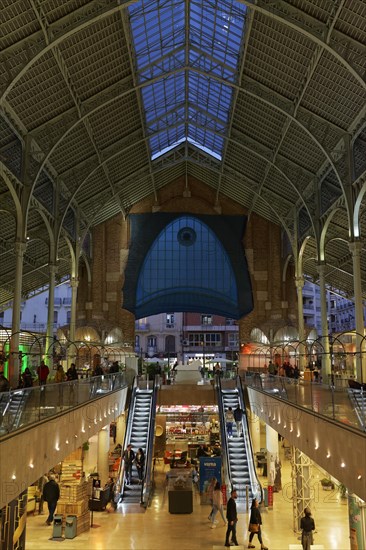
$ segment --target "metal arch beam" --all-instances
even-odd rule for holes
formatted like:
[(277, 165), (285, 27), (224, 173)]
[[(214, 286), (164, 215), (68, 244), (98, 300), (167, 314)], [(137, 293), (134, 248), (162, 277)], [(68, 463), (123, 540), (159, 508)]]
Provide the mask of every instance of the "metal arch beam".
[(354, 234), (357, 238), (361, 237), (361, 226), (360, 222), (362, 213), (361, 208), (362, 202), (366, 192), (366, 180), (365, 180), (361, 189), (356, 199), (353, 222), (354, 228)]
[[(130, 31), (126, 17), (126, 12), (121, 10), (120, 15), (122, 24), (122, 28), (126, 39), (128, 54), (130, 65), (131, 72), (133, 79), (134, 88), (136, 93), (136, 97), (140, 118), (142, 131), (145, 138), (146, 134), (146, 129), (145, 122), (142, 105), (142, 99), (140, 93), (140, 89), (136, 86), (137, 82), (136, 77), (135, 68), (137, 65), (136, 61), (133, 57), (132, 49), (131, 48), (132, 40), (130, 35)], [(155, 198), (155, 202), (157, 202), (157, 192), (152, 169), (151, 158), (148, 141), (145, 141), (147, 155), (152, 188)]]
[[(263, 197), (260, 197), (260, 200), (264, 202), (273, 213), (275, 217), (277, 217), (280, 225), (282, 225), (287, 234), (289, 238), (291, 238), (291, 234), (285, 220), (278, 214), (278, 210), (275, 210), (271, 204), (266, 201)], [(178, 161), (172, 161), (169, 166), (179, 165), (182, 161), (187, 160), (193, 163), (198, 162), (191, 158), (185, 159), (179, 158)], [(90, 220), (87, 228), (85, 228), (85, 235), (89, 230), (93, 224), (93, 220), (97, 217), (97, 212)], [(136, 175), (138, 175), (143, 169), (141, 169), (136, 172), (129, 175), (128, 179), (136, 179)], [(219, 168), (214, 168), (211, 166), (205, 166), (213, 172), (220, 174)], [(155, 170), (155, 173), (163, 170), (168, 166), (164, 163), (161, 167)], [(110, 203), (112, 199), (110, 196), (104, 204), (104, 206)], [(231, 176), (224, 175), (229, 179), (236, 183), (238, 183)], [(236, 172), (236, 174), (242, 182), (243, 176)], [(248, 186), (251, 192), (255, 192), (252, 188)], [(139, 180), (135, 180), (137, 185)], [(147, 174), (145, 172), (144, 176), (145, 178)], [(201, 166), (200, 162), (197, 164)], [(172, 154), (170, 151), (170, 157)], [(234, 170), (231, 171), (235, 172)]]
[(12, 173), (0, 159), (0, 176), (3, 180), (8, 189), (9, 192), (13, 200), (15, 208), (16, 216), (16, 224), (18, 225), (19, 221), (22, 217), (22, 210), (21, 205), (16, 189), (11, 180), (13, 177), (16, 181), (17, 186), (20, 190), (22, 188), (22, 184)]
[[(290, 19), (290, 14), (284, 13), (286, 7), (288, 9), (298, 16), (298, 21), (304, 18), (306, 14), (295, 8), (287, 5), (283, 2), (277, 3), (285, 8), (281, 11), (271, 2), (269, 6), (266, 0), (249, 0), (238, 0), (249, 8), (290, 27), (296, 31), (302, 34), (320, 46), (339, 61), (352, 75), (361, 86), (366, 90), (366, 84), (362, 77), (358, 73), (349, 63), (349, 62), (338, 53), (321, 38), (295, 22), (295, 18)], [(92, 24), (125, 9), (128, 5), (133, 3), (135, 0), (114, 0), (117, 4), (104, 12), (83, 22), (55, 39), (32, 58), (20, 71), (6, 88), (0, 99), (0, 104), (26, 72), (33, 66), (35, 62), (52, 49), (62, 43), (66, 39)], [(314, 21), (320, 29), (319, 36), (326, 36), (328, 30), (326, 26), (318, 21)], [(312, 19), (307, 15), (308, 20)]]
[[(244, 26), (245, 30), (244, 35), (244, 44), (242, 41), (242, 49), (241, 56), (242, 54), (241, 64), (238, 73), (237, 82), (241, 82), (244, 72), (246, 57), (248, 49), (248, 45), (252, 27), (253, 19), (252, 12), (249, 12), (245, 19)], [(233, 126), (234, 118), (234, 114), (239, 94), (239, 92), (236, 88), (233, 93), (233, 96), (231, 104), (231, 114), (228, 126), (228, 135), (231, 136)], [(219, 179), (216, 197), (216, 203), (218, 203), (220, 189), (221, 187), (222, 178), (225, 162), (226, 164), (226, 157), (228, 145), (228, 141), (226, 141), (224, 147), (222, 155), (222, 163), (221, 174)]]
[[(35, 179), (34, 184), (34, 186), (36, 182), (40, 173), (49, 157), (51, 153), (56, 147), (68, 134), (71, 130), (71, 129), (79, 124), (80, 120), (79, 120), (70, 128), (66, 131), (66, 132), (59, 140), (55, 145), (51, 151), (44, 160)], [(95, 110), (90, 112), (82, 117), (83, 118), (88, 116), (93, 112), (97, 111), (98, 110), (104, 106), (104, 103), (103, 105), (99, 105)], [(315, 139), (309, 131), (307, 131), (315, 142), (317, 142), (316, 137)], [(124, 95), (130, 93), (134, 90), (131, 90), (131, 89), (121, 95)], [(280, 109), (283, 114), (290, 116), (287, 112)], [(277, 107), (267, 101), (265, 102), (274, 107), (278, 109)], [(113, 101), (117, 98), (113, 98), (113, 99), (108, 101), (108, 102)], [(300, 123), (297, 123), (302, 127), (304, 126)], [(247, 90), (241, 90), (245, 92)], [(259, 97), (259, 99), (263, 99), (261, 98)], [(255, 94), (250, 94), (253, 95)]]
[[(228, 138), (231, 142), (241, 147), (246, 149), (255, 155), (259, 156), (262, 158), (284, 177), (292, 187), (294, 187), (300, 198), (304, 203), (305, 200), (301, 192), (300, 193), (295, 185), (285, 171), (272, 160), (271, 155), (266, 156), (265, 152), (266, 148), (262, 144), (251, 138), (244, 136), (242, 141), (238, 141), (241, 136), (241, 132), (235, 131), (238, 139)], [(282, 161), (286, 161), (287, 164), (291, 166), (294, 170), (299, 172), (304, 176), (310, 178), (314, 178), (315, 175), (297, 164), (287, 159), (281, 155), (278, 155), (277, 158)], [(262, 152), (263, 153), (258, 153), (255, 149), (257, 145)], [(272, 151), (268, 149), (269, 152), (272, 153)], [(247, 145), (248, 142), (250, 146)]]
[[(270, 101), (266, 98), (247, 89), (233, 83), (229, 83), (230, 86), (245, 94), (252, 96), (268, 105), (282, 114), (303, 130), (321, 151), (334, 171), (340, 184), (341, 188), (344, 194), (343, 184), (337, 170), (331, 157), (318, 140), (310, 131), (307, 127), (303, 124), (294, 116), (279, 106)], [(83, 115), (73, 124), (69, 127), (53, 146), (41, 163), (38, 173), (37, 173), (33, 184), (33, 188), (46, 162), (57, 147), (75, 127), (82, 123), (85, 118), (96, 112), (107, 104), (112, 102), (119, 98), (123, 97), (132, 93), (138, 88), (142, 87), (147, 84), (141, 84), (133, 88), (130, 88), (115, 96), (109, 99), (101, 105), (97, 105), (94, 109)], [(185, 70), (185, 68), (172, 71), (165, 74), (165, 77)], [(189, 69), (200, 74), (206, 74), (199, 70), (195, 69)], [(212, 77), (220, 82), (224, 81), (220, 78), (213, 75)], [(156, 79), (153, 79), (153, 81), (159, 80), (160, 78)]]
[[(38, 211), (48, 229), (51, 228), (52, 222), (56, 222), (54, 216), (32, 195), (30, 199), (30, 206)], [(22, 215), (21, 210), (21, 206), (18, 198), (15, 192), (15, 188), (8, 175), (6, 175), (11, 173), (8, 168), (0, 161), (0, 174), (3, 178), (8, 187), (13, 199), (16, 198), (15, 203), (17, 215)], [(13, 174), (11, 174), (11, 177), (16, 180), (14, 184), (21, 186), (21, 184)], [(66, 236), (66, 232), (64, 228), (60, 228), (60, 232), (64, 233)], [(26, 225), (23, 229), (26, 230)]]
[[(53, 47), (52, 53), (62, 77), (79, 116), (80, 117), (82, 109), (82, 103), (75, 89), (62, 54), (60, 51), (59, 47)], [(36, 7), (34, 0), (30, 0), (32, 8), (42, 29), (45, 39), (46, 44), (49, 44), (51, 35), (49, 31), (49, 25), (41, 6)], [(91, 144), (95, 151), (98, 158), (100, 159), (100, 153), (94, 138), (93, 132), (91, 128), (89, 120), (85, 118), (84, 122), (84, 126)], [(103, 166), (104, 174), (111, 188), (112, 192), (114, 191), (113, 186), (110, 180), (107, 167)]]
[(326, 240), (326, 235), (333, 217), (336, 213), (338, 209), (339, 208), (336, 208), (331, 211), (329, 215), (325, 221), (321, 230), (319, 246), (320, 247), (319, 254), (319, 260), (321, 261), (325, 261), (325, 253), (327, 241)]
[[(296, 26), (296, 28), (297, 28), (297, 27)], [(336, 171), (336, 173), (337, 173), (337, 172)]]
[[(274, 208), (272, 204), (268, 203), (263, 197), (259, 197), (261, 201), (263, 201), (267, 206), (273, 213), (275, 218), (279, 219), (279, 224), (284, 228), (290, 239), (291, 236), (290, 231), (284, 219), (278, 213), (278, 211)], [(214, 172), (219, 175), (220, 174), (220, 170), (211, 166), (206, 166), (206, 168)], [(177, 162), (173, 162), (171, 165), (182, 163), (182, 159)], [(238, 183), (226, 174), (225, 177), (232, 180), (233, 182)], [(108, 203), (113, 199), (109, 198), (104, 205), (105, 207)], [(255, 191), (254, 192), (251, 186), (247, 186), (254, 195)], [(85, 231), (89, 231), (89, 229), (92, 225), (92, 219), (89, 226)], [(191, 159), (185, 159), (190, 162), (194, 163), (195, 161)], [(158, 171), (165, 169), (165, 166), (162, 166)], [(236, 174), (242, 179), (243, 177), (240, 173)], [(138, 185), (138, 180), (136, 180), (136, 184)], [(247, 179), (249, 178), (244, 178)], [(118, 195), (118, 190), (117, 193)]]
[[(80, 31), (97, 22), (118, 12), (123, 10), (131, 4), (132, 4), (137, 0), (112, 0), (116, 4), (111, 8), (107, 9), (106, 11), (86, 20), (57, 37), (31, 59), (28, 62), (14, 78), (10, 84), (5, 89), (0, 99), (0, 104), (6, 97), (16, 84), (28, 70), (33, 66), (35, 62), (46, 54), (55, 47), (59, 45), (64, 41)], [(56, 24), (51, 25), (51, 30), (53, 30)], [(65, 17), (68, 18), (73, 15), (72, 13)], [(100, 4), (100, 2), (96, 2), (96, 4)]]
[[(266, 16), (285, 25), (302, 34), (315, 43), (320, 46), (339, 61), (352, 75), (362, 88), (366, 90), (366, 83), (361, 74), (356, 71), (348, 61), (337, 52), (327, 43), (323, 37), (327, 37), (328, 31), (329, 30), (327, 26), (293, 6), (288, 4), (281, 0), (276, 2), (268, 2), (268, 0), (241, 0), (238, 1), (254, 11)], [(318, 27), (318, 35), (307, 29), (309, 28), (301, 25), (299, 21), (306, 19)]]
[[(73, 192), (69, 200), (69, 203), (65, 209), (62, 220), (61, 225), (72, 202), (76, 197), (77, 194), (90, 177), (101, 167), (101, 164), (107, 163), (121, 154), (127, 153), (126, 151), (147, 140), (146, 136), (144, 138), (135, 142), (131, 143), (124, 149), (119, 148), (118, 151), (107, 157), (103, 153), (103, 161), (95, 166), (93, 168), (90, 172)], [(301, 192), (297, 188), (295, 184), (291, 180), (283, 171), (264, 155), (247, 146), (239, 140), (235, 140), (231, 137), (227, 137), (226, 140), (230, 141), (238, 146), (247, 150), (263, 160), (278, 172), (288, 183), (295, 191), (302, 202), (306, 210), (308, 210), (306, 200), (302, 196)], [(159, 161), (169, 157), (170, 151), (159, 158)], [(144, 168), (140, 168), (136, 171), (139, 172), (146, 169)], [(309, 219), (312, 220), (310, 212), (308, 211)], [(154, 164), (151, 168), (154, 174)], [(118, 192), (112, 196), (120, 195)], [(242, 173), (240, 177), (246, 177)], [(105, 193), (105, 189), (100, 193)], [(91, 197), (91, 201), (96, 197)], [(267, 192), (271, 192), (268, 188)], [(86, 203), (90, 203), (89, 199)], [(271, 193), (275, 195), (275, 192)], [(128, 178), (130, 178), (129, 174)]]
[[(291, 180), (280, 167), (276, 166), (270, 157), (271, 150), (267, 148), (255, 140), (244, 135), (240, 131), (235, 131), (237, 138), (223, 136), (225, 140), (247, 150), (253, 154), (259, 157), (268, 163), (286, 179), (291, 186), (295, 189), (298, 194), (300, 199), (304, 201), (299, 191)], [(119, 141), (118, 146), (113, 144), (103, 151), (103, 162), (108, 162), (112, 159), (149, 139), (148, 137), (144, 137), (131, 142), (130, 136)], [(301, 171), (302, 174), (312, 179), (316, 175), (310, 172), (293, 162), (285, 160), (296, 170)], [(92, 165), (89, 158), (78, 165), (64, 172), (60, 173), (60, 177), (63, 177), (70, 172), (74, 172), (78, 167), (82, 170), (84, 166)], [(159, 160), (169, 157), (170, 151), (165, 154), (160, 156)], [(100, 164), (94, 164), (93, 168), (90, 174), (92, 174), (93, 170), (97, 169)], [(255, 150), (256, 145), (260, 148), (262, 153)], [(221, 135), (219, 132), (213, 131), (211, 132), (217, 135)], [(161, 130), (153, 135), (156, 135), (165, 130)], [(199, 128), (204, 128), (200, 125), (195, 125)], [(112, 151), (110, 155), (108, 157), (108, 151)], [(179, 125), (170, 126), (173, 128)], [(202, 152), (206, 157), (206, 153)], [(140, 133), (135, 131), (135, 134)], [(278, 156), (282, 159), (281, 155)], [(268, 154), (265, 154), (266, 150)], [(87, 175), (85, 179), (89, 177)]]
[[(294, 105), (293, 115), (296, 117), (305, 93), (312, 79), (324, 51), (323, 49), (318, 46), (313, 53), (312, 58), (308, 66), (305, 80), (299, 89), (299, 93)], [(335, 2), (334, 8), (335, 12), (330, 18), (332, 19), (327, 21), (327, 25), (328, 29), (326, 39), (328, 43), (331, 33), (341, 10), (345, 0), (338, 0), (338, 6)], [(282, 128), (281, 135), (279, 139), (273, 156), (275, 160), (285, 139), (291, 124), (287, 118)], [(269, 174), (269, 167), (267, 166), (260, 187), (263, 187)], [(251, 212), (255, 205), (254, 200), (250, 212)], [(315, 225), (313, 224), (314, 233), (316, 234)], [(347, 205), (351, 208), (351, 205)], [(310, 218), (312, 220), (311, 215)]]

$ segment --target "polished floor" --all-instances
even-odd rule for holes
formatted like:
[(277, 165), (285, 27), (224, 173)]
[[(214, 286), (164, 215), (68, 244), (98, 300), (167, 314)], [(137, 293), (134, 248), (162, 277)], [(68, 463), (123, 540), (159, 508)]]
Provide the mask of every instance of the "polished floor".
[[(161, 463), (156, 466), (156, 490), (151, 506), (146, 511), (138, 506), (126, 508), (121, 504), (116, 513), (94, 512), (93, 521), (95, 527), (73, 539), (62, 540), (62, 549), (109, 550), (166, 550), (170, 549), (187, 550), (216, 550), (224, 547), (225, 529), (221, 522), (215, 529), (211, 529), (208, 521), (209, 505), (200, 505), (200, 498), (197, 491), (194, 496), (194, 510), (192, 514), (184, 515), (171, 515), (168, 510), (168, 496), (165, 479), (166, 466)], [(314, 467), (313, 472), (313, 483), (315, 490), (315, 497), (312, 509), (316, 525), (315, 544), (323, 546), (325, 550), (349, 550), (348, 506), (340, 502), (336, 493), (322, 491), (318, 481), (323, 474)], [(274, 495), (274, 510), (262, 510), (264, 544), (271, 550), (287, 550), (290, 544), (300, 544), (298, 534), (293, 532), (292, 489), (290, 461), (285, 459), (281, 448), (282, 472), (282, 491)], [(28, 516), (27, 525), (26, 550), (48, 550), (58, 546), (60, 541), (52, 540), (52, 527), (44, 526), (46, 515)], [(249, 514), (240, 507), (237, 531), (239, 545), (238, 550), (248, 547), (248, 536), (247, 529)], [(256, 549), (261, 548), (255, 536), (254, 542)]]

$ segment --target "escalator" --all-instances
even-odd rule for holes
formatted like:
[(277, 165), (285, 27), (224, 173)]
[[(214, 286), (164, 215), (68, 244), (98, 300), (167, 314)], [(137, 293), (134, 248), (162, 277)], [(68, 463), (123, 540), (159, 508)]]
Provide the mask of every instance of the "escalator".
[(359, 389), (353, 387), (348, 389), (348, 393), (352, 406), (353, 411), (357, 418), (357, 425), (361, 426), (362, 430), (365, 431), (366, 429), (366, 387), (364, 389), (362, 384), (359, 384)]
[(30, 392), (29, 391), (18, 389), (20, 390), (14, 390), (8, 393), (0, 394), (0, 434), (8, 433), (18, 428), (20, 425), (21, 418), (25, 408), (25, 405), (29, 397)]
[[(250, 500), (254, 498), (261, 500), (261, 487), (257, 477), (254, 463), (253, 454), (242, 388), (240, 378), (237, 378), (235, 387), (222, 388), (220, 379), (217, 380), (217, 390), (220, 420), (222, 445), (225, 455), (227, 480), (231, 487), (236, 489), (239, 501), (245, 500), (247, 492)], [(244, 412), (242, 422), (242, 434), (238, 438), (236, 424), (233, 425), (233, 437), (229, 438), (227, 434), (225, 418), (225, 413), (230, 406), (234, 412), (238, 405)]]
[(152, 458), (155, 430), (155, 420), (156, 402), (158, 385), (157, 380), (154, 383), (144, 384), (145, 387), (139, 387), (137, 382), (134, 383), (129, 410), (124, 445), (124, 450), (130, 443), (135, 454), (139, 448), (143, 449), (145, 456), (145, 465), (142, 485), (139, 482), (136, 465), (133, 463), (131, 483), (127, 486), (125, 482), (125, 475), (123, 462), (121, 460), (121, 468), (119, 476), (120, 484), (120, 501), (125, 504), (140, 503), (145, 503), (149, 498), (149, 493), (151, 489), (151, 485), (150, 481), (151, 477)]

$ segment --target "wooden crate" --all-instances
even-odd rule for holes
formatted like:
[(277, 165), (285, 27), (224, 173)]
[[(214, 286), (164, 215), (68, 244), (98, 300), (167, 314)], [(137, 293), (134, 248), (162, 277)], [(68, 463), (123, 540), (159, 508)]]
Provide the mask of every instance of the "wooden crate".
[(75, 460), (82, 460), (83, 458), (83, 451), (81, 447), (71, 453), (66, 457), (64, 461), (67, 462), (71, 462)]
[[(77, 521), (76, 535), (78, 535), (89, 530), (90, 528), (90, 512), (88, 511), (81, 514), (83, 515), (77, 516), (76, 522)], [(63, 519), (62, 521), (63, 527), (64, 529), (66, 525), (66, 515), (74, 515), (76, 514), (68, 514), (63, 515)]]
[(88, 511), (83, 514), (82, 515), (77, 517), (77, 529), (76, 534), (78, 535), (90, 529), (90, 512)]
[(84, 514), (88, 509), (88, 499), (82, 500), (75, 503), (66, 502), (61, 500), (58, 501), (57, 506), (57, 513), (64, 515), (74, 515), (78, 516)]
[(71, 503), (75, 503), (81, 500), (86, 500), (91, 493), (91, 482), (84, 481), (80, 483), (60, 483), (60, 500)]

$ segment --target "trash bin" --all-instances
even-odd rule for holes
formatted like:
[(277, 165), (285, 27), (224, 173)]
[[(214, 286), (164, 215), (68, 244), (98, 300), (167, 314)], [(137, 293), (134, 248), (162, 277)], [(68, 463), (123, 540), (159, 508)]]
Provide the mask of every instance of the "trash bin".
[(62, 524), (63, 516), (60, 514), (56, 514), (54, 515), (53, 528), (53, 538), (62, 538)]
[(73, 515), (68, 515), (67, 517), (66, 515), (65, 532), (65, 538), (68, 539), (72, 539), (76, 537), (77, 533), (77, 516)]
[(268, 507), (268, 489), (269, 488), (265, 487), (263, 489), (263, 498), (265, 507)]

